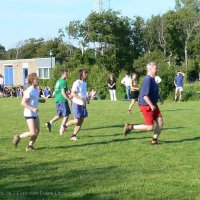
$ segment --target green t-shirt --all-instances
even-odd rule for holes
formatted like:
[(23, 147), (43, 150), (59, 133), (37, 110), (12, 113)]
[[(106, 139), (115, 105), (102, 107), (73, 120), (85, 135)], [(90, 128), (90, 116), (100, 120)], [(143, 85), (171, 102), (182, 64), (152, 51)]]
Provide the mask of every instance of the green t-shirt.
[(63, 79), (59, 79), (56, 83), (55, 88), (54, 86), (55, 92), (55, 101), (60, 103), (64, 103), (67, 102), (67, 98), (66, 100), (62, 94), (62, 90), (63, 88), (66, 92), (67, 86), (67, 82)]

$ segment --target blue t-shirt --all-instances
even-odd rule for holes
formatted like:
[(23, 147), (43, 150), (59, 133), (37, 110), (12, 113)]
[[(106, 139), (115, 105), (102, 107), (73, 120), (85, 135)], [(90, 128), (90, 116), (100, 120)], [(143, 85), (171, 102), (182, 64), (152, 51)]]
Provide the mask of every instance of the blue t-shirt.
[(159, 97), (159, 92), (158, 85), (155, 80), (155, 79), (148, 75), (144, 78), (140, 92), (138, 100), (140, 106), (141, 105), (148, 105), (146, 101), (144, 100), (144, 96), (148, 96), (152, 103), (155, 105), (157, 104)]
[(182, 76), (176, 76), (175, 78), (175, 82), (178, 88), (179, 87), (183, 87), (183, 80), (184, 76), (180, 75)]
[(45, 97), (48, 97), (46, 96), (51, 95), (51, 93), (49, 89), (45, 89), (44, 92)]

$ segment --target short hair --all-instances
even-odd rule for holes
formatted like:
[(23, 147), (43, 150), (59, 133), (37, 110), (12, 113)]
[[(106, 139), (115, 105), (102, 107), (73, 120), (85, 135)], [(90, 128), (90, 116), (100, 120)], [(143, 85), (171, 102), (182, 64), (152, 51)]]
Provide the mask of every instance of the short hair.
[(84, 67), (83, 69), (80, 69), (79, 72), (79, 79), (82, 79), (82, 76), (84, 72), (87, 73), (87, 71)]
[(61, 69), (60, 72), (61, 77), (63, 74), (67, 72), (68, 74), (68, 70), (66, 69)]
[(36, 73), (30, 73), (28, 76), (28, 84), (32, 84), (34, 80), (38, 77)]
[(149, 62), (146, 67), (146, 70), (149, 71), (153, 65), (158, 65), (154, 62)]

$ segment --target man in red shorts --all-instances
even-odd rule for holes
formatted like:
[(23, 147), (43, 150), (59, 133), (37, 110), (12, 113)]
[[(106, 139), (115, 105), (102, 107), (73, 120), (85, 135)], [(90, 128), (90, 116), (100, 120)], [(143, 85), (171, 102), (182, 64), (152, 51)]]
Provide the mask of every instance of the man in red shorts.
[[(161, 132), (161, 130), (163, 126), (163, 121), (162, 116), (158, 107), (157, 103), (159, 99), (159, 92), (158, 85), (155, 80), (155, 76), (157, 75), (157, 67), (156, 63), (152, 62), (151, 62), (146, 65), (147, 73), (147, 74), (144, 79), (140, 92), (139, 99), (138, 97), (139, 106), (144, 118), (144, 124), (137, 125), (131, 124), (126, 123), (124, 127), (124, 131), (123, 133), (125, 136), (132, 130), (150, 131), (154, 130), (154, 134), (152, 139), (151, 144), (158, 144), (157, 140)], [(154, 128), (154, 120), (156, 124)]]

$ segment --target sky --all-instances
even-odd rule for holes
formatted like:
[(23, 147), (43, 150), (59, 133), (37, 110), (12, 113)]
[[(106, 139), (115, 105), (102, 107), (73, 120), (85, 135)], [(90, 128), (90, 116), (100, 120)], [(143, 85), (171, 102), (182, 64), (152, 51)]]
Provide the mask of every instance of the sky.
[[(99, 0), (5, 0), (1, 2), (0, 23), (0, 44), (4, 46), (7, 50), (16, 47), (17, 44), (22, 41), (31, 38), (35, 38), (37, 39), (42, 37), (46, 40), (48, 40), (58, 36), (58, 31), (60, 28), (63, 29), (68, 25), (70, 21), (77, 20), (84, 21), (87, 16), (93, 11), (97, 9)], [(127, 16), (131, 18), (135, 16), (140, 16), (146, 19), (150, 18), (153, 15), (162, 14), (169, 10), (174, 9), (175, 5), (175, 0), (110, 0), (110, 8), (115, 11), (120, 11), (123, 16)], [(104, 4), (103, 4), (106, 8), (108, 5), (108, 0), (103, 0)]]

